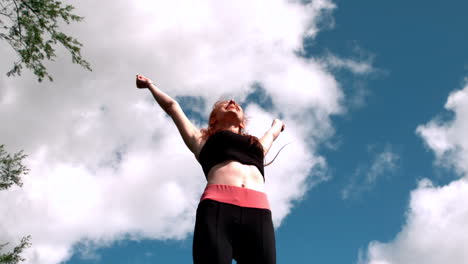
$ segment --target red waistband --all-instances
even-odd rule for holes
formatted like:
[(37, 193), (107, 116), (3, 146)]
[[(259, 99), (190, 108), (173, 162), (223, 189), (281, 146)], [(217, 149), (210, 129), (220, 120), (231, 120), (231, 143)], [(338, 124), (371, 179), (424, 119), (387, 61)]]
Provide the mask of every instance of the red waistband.
[(243, 207), (248, 207), (255, 208), (266, 209), (270, 210), (269, 202), (265, 193), (246, 188), (228, 185), (214, 184), (208, 184), (206, 187), (204, 192), (201, 197), (200, 201), (207, 199), (214, 200), (220, 202), (227, 203)]

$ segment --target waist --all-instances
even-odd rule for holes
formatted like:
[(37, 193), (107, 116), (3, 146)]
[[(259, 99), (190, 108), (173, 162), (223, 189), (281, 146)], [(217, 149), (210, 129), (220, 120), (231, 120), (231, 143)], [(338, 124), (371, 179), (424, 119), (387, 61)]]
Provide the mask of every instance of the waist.
[(220, 202), (227, 203), (243, 207), (266, 209), (270, 210), (270, 207), (266, 193), (246, 188), (239, 187), (230, 185), (216, 184), (208, 184), (206, 187), (204, 192), (201, 197), (200, 201), (207, 199), (214, 200)]
[(264, 180), (264, 170), (263, 163), (259, 164), (261, 163), (251, 161), (243, 160), (232, 158), (228, 158), (217, 160), (213, 158), (208, 162), (200, 162), (204, 172), (205, 176), (208, 178), (211, 173), (215, 170), (219, 170), (220, 168), (232, 170), (236, 170), (242, 173), (242, 174), (247, 173), (254, 173), (259, 175)]
[(247, 187), (259, 191), (263, 191), (264, 178), (256, 166), (243, 164), (236, 161), (231, 160), (218, 164), (211, 169), (206, 177), (208, 184), (218, 184), (239, 186)]

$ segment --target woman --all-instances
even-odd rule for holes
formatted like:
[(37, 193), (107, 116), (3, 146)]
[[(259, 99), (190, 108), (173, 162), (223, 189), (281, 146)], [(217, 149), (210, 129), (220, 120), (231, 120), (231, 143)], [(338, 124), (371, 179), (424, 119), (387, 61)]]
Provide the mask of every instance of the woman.
[(285, 127), (281, 120), (275, 119), (271, 127), (261, 139), (243, 133), (246, 123), (242, 107), (232, 100), (216, 102), (210, 115), (208, 128), (199, 130), (192, 124), (176, 101), (156, 87), (151, 80), (141, 75), (137, 75), (136, 83), (138, 88), (148, 88), (152, 93), (155, 99), (164, 111), (171, 116), (179, 131), (185, 143), (202, 166), (208, 183), (198, 205), (193, 242), (193, 259), (195, 264), (231, 264), (233, 258), (240, 264), (276, 264), (275, 237), (270, 208), (264, 187), (264, 158), (274, 141)]

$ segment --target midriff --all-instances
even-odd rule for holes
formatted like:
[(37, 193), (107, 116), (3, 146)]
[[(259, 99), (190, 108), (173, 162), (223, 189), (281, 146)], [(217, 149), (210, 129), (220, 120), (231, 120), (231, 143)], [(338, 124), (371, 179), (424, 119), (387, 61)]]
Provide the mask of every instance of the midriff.
[(256, 166), (243, 164), (236, 161), (230, 160), (222, 163), (218, 164), (211, 168), (207, 176), (208, 184), (216, 184), (229, 185), (246, 188), (258, 191), (263, 192), (265, 191), (264, 184), (264, 179), (262, 175)]

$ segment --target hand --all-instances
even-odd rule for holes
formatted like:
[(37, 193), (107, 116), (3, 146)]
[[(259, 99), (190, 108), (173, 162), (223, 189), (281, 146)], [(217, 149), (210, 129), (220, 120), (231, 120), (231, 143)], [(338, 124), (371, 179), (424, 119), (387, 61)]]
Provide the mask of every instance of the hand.
[(138, 75), (137, 73), (136, 78), (136, 84), (137, 88), (143, 89), (144, 88), (149, 88), (152, 83), (152, 81), (144, 76), (142, 75)]
[(285, 127), (284, 123), (280, 120), (278, 119), (274, 119), (272, 125), (273, 126), (277, 125), (281, 125), (281, 132), (283, 132), (285, 128)]

